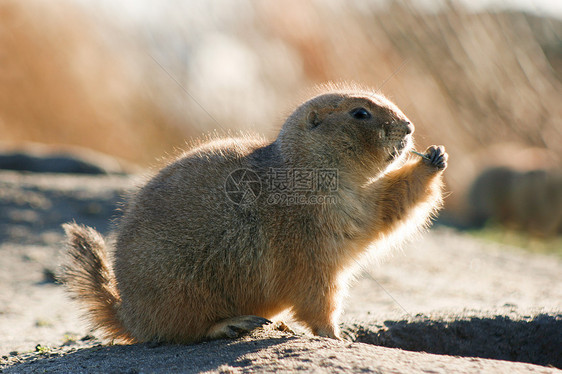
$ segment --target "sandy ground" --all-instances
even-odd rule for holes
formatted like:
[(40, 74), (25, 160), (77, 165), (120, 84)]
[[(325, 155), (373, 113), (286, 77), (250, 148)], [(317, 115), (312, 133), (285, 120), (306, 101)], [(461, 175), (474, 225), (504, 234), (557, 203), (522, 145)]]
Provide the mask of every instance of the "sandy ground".
[(282, 317), (297, 333), (286, 333), (269, 328), (235, 340), (223, 340), (186, 346), (145, 344), (122, 346), (100, 342), (80, 319), (78, 308), (65, 296), (63, 288), (54, 282), (53, 275), (61, 259), (61, 223), (73, 220), (95, 227), (104, 233), (110, 232), (110, 219), (117, 217), (115, 207), (123, 193), (134, 184), (133, 178), (124, 176), (81, 176), (0, 172), (0, 373), (35, 372), (115, 372), (138, 373), (285, 371), (323, 372), (328, 371), (395, 373), (542, 372), (559, 372), (562, 367), (562, 261), (559, 257), (531, 254), (518, 249), (481, 241), (447, 228), (437, 227), (380, 264), (371, 266), (354, 284), (346, 301), (342, 324), (345, 341), (312, 337), (288, 319)]

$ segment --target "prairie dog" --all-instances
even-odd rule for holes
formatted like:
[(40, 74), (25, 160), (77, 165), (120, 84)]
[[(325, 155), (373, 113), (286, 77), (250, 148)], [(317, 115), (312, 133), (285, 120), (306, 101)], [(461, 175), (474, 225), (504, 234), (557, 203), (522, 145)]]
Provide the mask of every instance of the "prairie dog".
[(287, 118), (276, 140), (269, 142), (257, 137), (218, 139), (189, 150), (160, 171), (131, 198), (117, 227), (113, 261), (109, 259), (104, 239), (93, 229), (73, 224), (64, 225), (69, 243), (69, 263), (63, 270), (62, 278), (73, 296), (83, 303), (92, 324), (110, 338), (131, 342), (160, 341), (181, 343), (235, 336), (268, 323), (270, 318), (287, 309), (316, 335), (337, 338), (339, 314), (348, 279), (359, 260), (380, 243), (391, 240), (396, 244), (403, 239), (404, 233), (424, 228), (441, 204), (442, 175), (448, 156), (442, 146), (430, 146), (423, 157), (409, 157), (414, 126), (396, 106), (382, 95), (371, 91), (352, 89), (332, 89), (306, 101)]

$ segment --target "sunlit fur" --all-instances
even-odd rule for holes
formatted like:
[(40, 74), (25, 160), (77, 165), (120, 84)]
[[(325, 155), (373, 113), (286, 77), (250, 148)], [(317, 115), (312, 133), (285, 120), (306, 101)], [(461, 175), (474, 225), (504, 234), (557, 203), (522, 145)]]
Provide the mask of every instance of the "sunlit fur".
[[(287, 119), (277, 139), (270, 143), (256, 137), (247, 137), (209, 140), (182, 154), (141, 187), (130, 199), (118, 226), (113, 263), (95, 260), (106, 256), (103, 242), (93, 230), (74, 225), (67, 226), (72, 257), (84, 256), (84, 261), (74, 261), (67, 268), (64, 279), (76, 298), (84, 302), (95, 327), (104, 330), (107, 336), (132, 341), (154, 340), (184, 343), (229, 335), (227, 322), (245, 314), (270, 318), (287, 309), (316, 335), (338, 338), (338, 319), (348, 281), (366, 257), (381, 254), (418, 230), (425, 228), (441, 202), (441, 176), (445, 163), (438, 167), (420, 158), (408, 159), (406, 154), (412, 145), (412, 124), (396, 106), (380, 94), (355, 88), (331, 87), (298, 107)], [(273, 193), (264, 182), (271, 169), (337, 170), (337, 189), (332, 191), (308, 190), (302, 192), (307, 199), (323, 195), (335, 198), (328, 203), (275, 204), (268, 200)], [(250, 169), (260, 177), (262, 187), (257, 200), (238, 205), (229, 200), (225, 190), (225, 183), (230, 173), (238, 169)], [(349, 113), (359, 106), (371, 112), (371, 118), (357, 119)], [(111, 289), (110, 293), (91, 292), (97, 289)]]

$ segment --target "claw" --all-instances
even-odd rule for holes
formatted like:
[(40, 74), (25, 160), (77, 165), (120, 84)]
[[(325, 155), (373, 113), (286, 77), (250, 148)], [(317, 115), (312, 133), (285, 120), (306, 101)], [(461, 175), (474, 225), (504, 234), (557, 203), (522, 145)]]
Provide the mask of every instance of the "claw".
[(270, 320), (261, 317), (249, 315), (240, 316), (227, 319), (219, 322), (210, 329), (207, 333), (207, 338), (211, 339), (230, 338), (235, 338), (253, 330), (272, 323)]
[[(445, 150), (444, 146), (430, 146), (426, 151), (425, 155), (422, 156), (426, 161), (426, 165), (434, 167), (440, 170), (444, 170), (447, 166), (448, 155)], [(412, 151), (414, 153), (420, 155), (418, 152)]]

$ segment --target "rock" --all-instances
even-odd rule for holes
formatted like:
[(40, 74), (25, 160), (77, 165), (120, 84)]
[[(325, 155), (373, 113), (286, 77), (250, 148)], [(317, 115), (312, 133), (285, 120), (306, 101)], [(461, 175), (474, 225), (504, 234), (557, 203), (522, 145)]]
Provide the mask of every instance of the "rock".
[(44, 173), (91, 174), (124, 174), (138, 171), (137, 167), (104, 154), (87, 149), (78, 147), (68, 147), (52, 146), (33, 143), (26, 143), (17, 147), (11, 146), (0, 146), (0, 169), (8, 170)]

